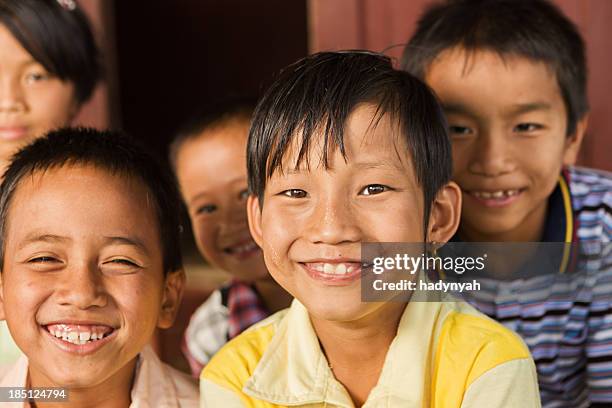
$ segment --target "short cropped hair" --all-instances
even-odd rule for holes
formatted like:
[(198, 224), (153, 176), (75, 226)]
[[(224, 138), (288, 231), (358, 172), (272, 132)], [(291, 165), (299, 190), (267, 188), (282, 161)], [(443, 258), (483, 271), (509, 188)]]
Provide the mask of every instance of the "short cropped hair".
[(345, 51), (341, 52), (321, 52), (302, 59), (284, 69), (259, 102), (253, 115), (247, 150), (248, 181), (250, 193), (256, 195), (263, 206), (263, 195), (267, 180), (278, 170), (282, 171), (282, 161), (285, 154), (296, 141), (299, 146), (297, 165), (304, 160), (308, 163), (309, 147), (314, 144), (313, 137), (322, 138), (324, 143), (322, 162), (328, 169), (328, 152), (338, 148), (345, 158), (344, 135), (346, 121), (358, 104), (371, 103), (377, 106), (373, 126), (386, 114), (395, 121), (408, 148), (405, 154), (411, 157), (417, 180), (423, 191), (425, 210), (424, 226), (426, 230), (431, 206), (439, 189), (449, 181), (452, 169), (450, 143), (443, 111), (432, 91), (422, 82), (410, 74), (393, 68), (390, 59), (383, 55), (366, 51)]
[(566, 107), (568, 123), (566, 133), (569, 136), (574, 134), (578, 123), (589, 110), (586, 91), (587, 73), (584, 41), (575, 25), (551, 2), (544, 0), (450, 0), (433, 5), (424, 12), (417, 24), (416, 31), (404, 49), (401, 67), (420, 78), (424, 77), (429, 66), (438, 55), (444, 51), (456, 47), (461, 47), (469, 53), (480, 50), (489, 50), (497, 53), (503, 58), (509, 56), (520, 56), (536, 62), (544, 62), (554, 71)]
[(72, 82), (75, 86), (75, 97), (80, 104), (89, 99), (95, 86), (101, 75), (101, 67), (99, 53), (88, 20), (78, 6), (73, 9), (61, 5), (57, 0), (0, 0), (0, 24), (4, 25), (27, 52), (49, 72), (63, 81)]
[(169, 149), (169, 160), (175, 172), (176, 170), (179, 151), (185, 142), (197, 138), (200, 134), (206, 130), (223, 124), (232, 120), (243, 120), (249, 123), (257, 101), (253, 98), (241, 96), (239, 97), (230, 97), (218, 100), (208, 105), (198, 108), (180, 127), (176, 133)]
[(142, 182), (147, 189), (156, 212), (163, 255), (163, 267), (165, 273), (181, 269), (182, 265), (180, 242), (181, 227), (180, 222), (180, 197), (174, 180), (167, 167), (162, 166), (134, 140), (124, 133), (112, 131), (101, 131), (85, 128), (65, 128), (50, 132), (47, 136), (36, 140), (16, 153), (6, 171), (0, 189), (0, 267), (4, 267), (4, 256), (9, 210), (14, 193), (23, 179), (36, 173), (69, 166), (91, 166), (110, 173)]

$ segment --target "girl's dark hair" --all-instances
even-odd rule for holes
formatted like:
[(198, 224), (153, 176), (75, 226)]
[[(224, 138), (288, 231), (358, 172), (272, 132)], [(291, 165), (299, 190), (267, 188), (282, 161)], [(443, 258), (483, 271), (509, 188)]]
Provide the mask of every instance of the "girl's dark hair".
[(60, 5), (57, 0), (0, 0), (0, 23), (6, 27), (28, 53), (49, 72), (64, 81), (69, 81), (75, 84), (75, 95), (79, 103), (83, 103), (90, 97), (95, 86), (101, 75), (101, 68), (99, 54), (90, 26), (86, 17), (78, 7), (72, 9)]
[(424, 222), (426, 231), (431, 207), (438, 190), (450, 180), (452, 168), (450, 143), (443, 111), (432, 91), (423, 83), (409, 73), (394, 69), (389, 58), (383, 55), (366, 51), (318, 52), (300, 60), (284, 69), (259, 102), (253, 116), (247, 149), (248, 182), (250, 193), (257, 195), (263, 206), (263, 194), (267, 181), (275, 171), (281, 170), (283, 157), (296, 140), (299, 147), (297, 166), (303, 159), (308, 163), (309, 146), (316, 145), (314, 138), (323, 140), (323, 164), (328, 167), (328, 153), (338, 148), (346, 159), (343, 137), (348, 117), (360, 103), (371, 103), (377, 106), (373, 126), (386, 114), (399, 125), (400, 133), (408, 148), (405, 154), (410, 158), (415, 170), (417, 181), (422, 189), (425, 207)]
[(163, 255), (163, 265), (165, 273), (178, 270), (182, 267), (180, 244), (180, 196), (174, 179), (168, 168), (163, 166), (133, 139), (124, 133), (111, 131), (101, 131), (84, 128), (66, 128), (50, 132), (47, 136), (38, 139), (18, 152), (13, 158), (6, 171), (0, 189), (0, 269), (4, 263), (4, 247), (6, 240), (7, 219), (13, 195), (23, 179), (36, 173), (67, 166), (92, 166), (110, 173), (139, 180), (148, 190), (156, 212)]
[(401, 67), (419, 78), (424, 78), (427, 69), (434, 59), (443, 51), (456, 47), (464, 48), (469, 54), (479, 50), (489, 50), (497, 53), (503, 58), (507, 56), (520, 56), (531, 60), (544, 62), (554, 71), (567, 111), (567, 136), (573, 135), (577, 124), (589, 110), (586, 92), (587, 72), (584, 42), (575, 25), (551, 2), (544, 0), (450, 0), (434, 4), (424, 12), (417, 24), (416, 31), (404, 49)]

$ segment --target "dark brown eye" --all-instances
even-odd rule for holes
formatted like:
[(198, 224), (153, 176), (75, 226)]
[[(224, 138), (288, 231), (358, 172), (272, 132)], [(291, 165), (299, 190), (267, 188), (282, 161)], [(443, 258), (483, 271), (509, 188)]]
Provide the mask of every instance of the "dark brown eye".
[(200, 206), (196, 210), (196, 214), (208, 214), (213, 212), (217, 210), (217, 206), (212, 204), (208, 204)]
[(382, 193), (391, 189), (387, 186), (378, 184), (373, 184), (365, 187), (360, 191), (360, 195), (373, 195)]
[(298, 189), (290, 189), (282, 192), (282, 194), (288, 197), (295, 198), (304, 198), (308, 195), (307, 194), (304, 190)]
[(534, 123), (522, 123), (515, 126), (514, 131), (523, 133), (528, 132), (533, 132), (542, 129), (542, 126), (538, 124)]

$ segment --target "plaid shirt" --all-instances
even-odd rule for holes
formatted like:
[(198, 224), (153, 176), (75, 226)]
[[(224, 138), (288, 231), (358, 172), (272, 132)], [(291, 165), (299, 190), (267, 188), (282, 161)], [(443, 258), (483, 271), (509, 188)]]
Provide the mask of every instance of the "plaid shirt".
[(229, 340), (235, 337), (252, 325), (262, 320), (270, 315), (254, 286), (234, 280), (214, 292), (193, 314), (184, 335), (182, 349), (185, 356), (189, 363), (193, 375), (197, 378), (204, 367), (215, 353)]

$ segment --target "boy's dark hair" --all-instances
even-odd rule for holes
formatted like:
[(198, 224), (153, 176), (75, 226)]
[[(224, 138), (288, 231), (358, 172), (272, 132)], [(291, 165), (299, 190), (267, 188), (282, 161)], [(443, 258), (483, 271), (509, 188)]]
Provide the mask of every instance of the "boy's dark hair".
[(172, 167), (176, 171), (179, 150), (186, 141), (196, 138), (205, 130), (224, 123), (233, 119), (242, 119), (249, 122), (252, 115), (257, 101), (253, 98), (245, 97), (231, 97), (220, 100), (200, 108), (193, 114), (186, 121), (177, 131), (169, 149), (169, 157)]
[[(284, 69), (260, 101), (254, 113), (247, 148), (247, 159), (249, 191), (258, 197), (263, 206), (263, 194), (267, 181), (276, 170), (282, 171), (282, 159), (296, 138), (299, 138), (298, 166), (304, 159), (308, 165), (308, 155), (313, 137), (322, 137), (324, 141), (322, 163), (328, 168), (328, 153), (338, 148), (346, 160), (346, 154), (343, 140), (347, 118), (360, 103), (371, 103), (377, 106), (373, 127), (386, 113), (396, 122), (408, 147), (418, 182), (423, 190), (425, 210), (424, 226), (428, 223), (430, 207), (439, 189), (449, 181), (452, 169), (450, 144), (443, 112), (432, 91), (423, 83), (408, 73), (394, 69), (389, 58), (380, 54), (364, 51), (346, 51), (317, 53), (300, 60)], [(319, 131), (323, 132), (323, 136), (315, 135)]]
[(577, 124), (588, 111), (588, 102), (586, 92), (587, 70), (583, 39), (575, 26), (555, 5), (545, 0), (451, 0), (433, 5), (425, 11), (418, 22), (416, 31), (404, 49), (401, 67), (420, 78), (424, 78), (427, 68), (440, 53), (454, 47), (460, 47), (466, 50), (468, 55), (478, 50), (489, 50), (497, 53), (503, 58), (509, 56), (520, 56), (531, 60), (545, 62), (555, 73), (559, 87), (566, 106), (568, 123), (566, 133), (569, 136), (574, 134)]
[(101, 75), (101, 68), (99, 55), (89, 23), (82, 11), (77, 7), (72, 10), (62, 7), (57, 0), (0, 0), (0, 23), (6, 27), (26, 51), (49, 72), (64, 81), (74, 82), (75, 88), (75, 95), (79, 103), (83, 103), (90, 97), (95, 86)]
[(13, 195), (23, 179), (36, 173), (68, 166), (91, 166), (124, 177), (131, 177), (143, 183), (148, 190), (156, 212), (163, 255), (163, 265), (165, 273), (178, 270), (182, 267), (180, 244), (180, 232), (179, 210), (180, 197), (172, 175), (166, 167), (161, 165), (125, 133), (110, 131), (101, 131), (85, 128), (65, 128), (50, 132), (47, 136), (38, 139), (15, 154), (5, 173), (0, 189), (0, 269), (4, 264), (4, 249), (6, 238), (7, 219)]

